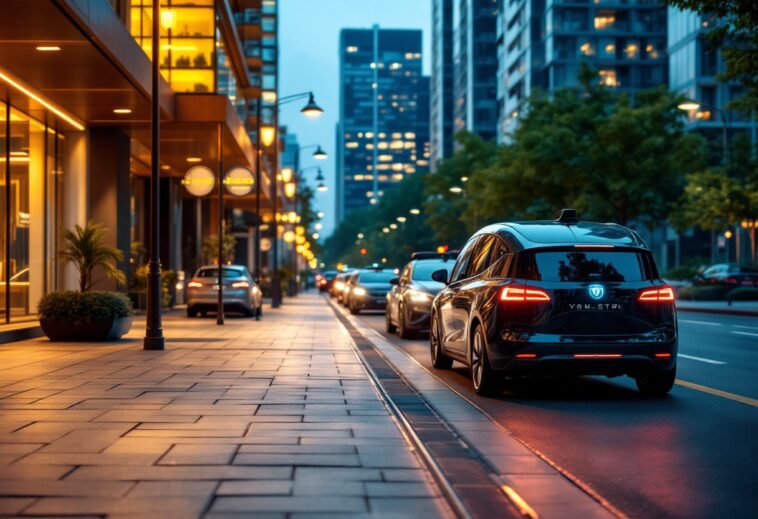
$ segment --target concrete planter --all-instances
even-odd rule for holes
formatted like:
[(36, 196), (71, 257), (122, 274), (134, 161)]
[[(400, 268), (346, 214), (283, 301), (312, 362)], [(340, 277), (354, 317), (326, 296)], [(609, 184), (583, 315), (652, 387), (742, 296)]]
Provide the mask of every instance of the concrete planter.
[(93, 320), (88, 322), (78, 323), (64, 320), (43, 318), (39, 320), (41, 327), (46, 336), (52, 341), (80, 342), (112, 341), (120, 338), (130, 330), (133, 320), (132, 316), (127, 317)]

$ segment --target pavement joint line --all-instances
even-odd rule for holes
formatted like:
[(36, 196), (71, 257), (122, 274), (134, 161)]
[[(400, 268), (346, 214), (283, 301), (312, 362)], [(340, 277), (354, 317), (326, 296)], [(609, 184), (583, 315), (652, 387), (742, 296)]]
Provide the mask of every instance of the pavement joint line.
[(754, 337), (758, 337), (758, 333), (748, 332), (738, 331), (734, 331), (734, 329), (731, 333), (739, 335), (742, 335)]
[[(423, 371), (435, 379), (478, 411), (497, 427), (524, 446), (535, 455), (550, 466), (609, 512), (619, 519), (628, 519), (628, 516), (603, 497), (589, 485), (554, 461), (529, 443), (516, 436), (498, 422), (488, 413), (474, 402), (444, 381), (421, 364), (413, 357), (392, 342), (385, 339), (379, 332), (366, 327), (366, 331), (376, 335), (407, 357)], [(472, 446), (473, 444), (466, 439), (465, 434), (460, 433), (453, 424), (446, 421), (447, 425), (455, 430), (467, 445)], [(478, 453), (481, 458), (489, 465), (491, 465), (482, 454)], [(427, 404), (436, 410), (433, 404), (424, 399)], [(335, 308), (335, 313), (340, 311)], [(477, 450), (474, 445), (473, 450)]]
[(675, 383), (680, 386), (699, 391), (734, 401), (754, 407), (758, 407), (758, 399), (754, 399), (740, 395), (698, 384), (680, 379), (676, 379)]
[[(473, 519), (459, 494), (455, 489), (434, 457), (427, 449), (424, 443), (418, 436), (413, 427), (388, 393), (356, 342), (354, 333), (363, 338), (391, 369), (395, 370), (400, 377), (400, 380), (411, 388), (416, 390), (362, 332), (358, 330), (330, 299), (325, 298), (347, 335), (356, 355), (363, 365), (369, 375), (369, 380), (397, 420), (402, 432), (407, 433), (407, 437), (417, 453), (434, 477), (443, 492), (455, 514), (462, 519)], [(444, 425), (450, 426), (440, 418), (437, 414), (433, 415)], [(426, 400), (422, 396), (422, 401), (433, 410)], [(510, 500), (506, 500), (507, 504), (511, 504)], [(421, 397), (420, 393), (416, 391), (417, 395)], [(497, 485), (492, 478), (493, 485)]]

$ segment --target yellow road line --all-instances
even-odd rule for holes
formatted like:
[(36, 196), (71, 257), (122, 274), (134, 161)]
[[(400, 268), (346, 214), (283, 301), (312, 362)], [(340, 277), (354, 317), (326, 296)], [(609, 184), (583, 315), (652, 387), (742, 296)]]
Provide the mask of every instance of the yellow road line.
[(758, 400), (747, 397), (724, 391), (716, 389), (680, 379), (676, 379), (675, 383), (681, 386), (711, 394), (755, 407), (758, 407)]
[(503, 492), (516, 507), (522, 516), (532, 519), (539, 519), (539, 515), (528, 504), (513, 488), (507, 485), (504, 485), (500, 488)]

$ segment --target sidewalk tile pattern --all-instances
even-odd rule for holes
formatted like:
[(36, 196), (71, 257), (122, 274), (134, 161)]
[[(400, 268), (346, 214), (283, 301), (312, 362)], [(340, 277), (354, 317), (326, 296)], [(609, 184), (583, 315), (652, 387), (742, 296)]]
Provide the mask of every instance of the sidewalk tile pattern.
[(230, 317), (222, 328), (210, 319), (165, 318), (166, 351), (142, 351), (140, 338), (145, 325), (138, 320), (125, 340), (107, 344), (53, 343), (39, 339), (0, 346), (0, 515), (67, 515), (125, 517), (224, 517), (238, 515), (270, 517), (333, 517), (339, 513), (357, 517), (448, 517), (452, 515), (439, 491), (376, 394), (345, 333), (323, 300), (313, 295), (301, 295), (258, 322)]

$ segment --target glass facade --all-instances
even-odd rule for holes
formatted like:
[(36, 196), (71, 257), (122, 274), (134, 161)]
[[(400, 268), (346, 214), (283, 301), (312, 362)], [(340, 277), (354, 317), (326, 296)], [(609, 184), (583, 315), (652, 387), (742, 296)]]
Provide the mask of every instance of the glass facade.
[[(409, 174), (415, 173), (418, 167), (429, 167), (429, 79), (422, 76), (421, 30), (377, 30), (377, 58), (374, 64), (374, 30), (351, 29), (342, 31), (340, 40), (341, 72), (340, 128), (338, 136), (338, 177), (337, 211), (339, 220), (352, 210), (366, 205)], [(376, 94), (377, 123), (374, 127), (374, 108)], [(374, 166), (374, 151), (376, 151), (376, 172)], [(375, 194), (374, 174), (378, 188)]]
[(63, 206), (62, 190), (63, 136), (40, 122), (15, 109), (4, 101), (0, 107), (0, 203), (0, 314), (4, 323), (30, 319), (36, 314), (36, 305), (43, 294), (60, 287), (61, 270), (56, 257)]

